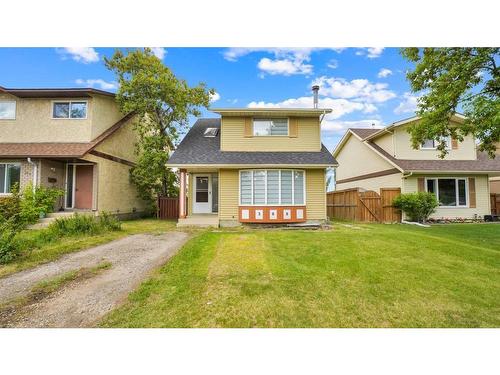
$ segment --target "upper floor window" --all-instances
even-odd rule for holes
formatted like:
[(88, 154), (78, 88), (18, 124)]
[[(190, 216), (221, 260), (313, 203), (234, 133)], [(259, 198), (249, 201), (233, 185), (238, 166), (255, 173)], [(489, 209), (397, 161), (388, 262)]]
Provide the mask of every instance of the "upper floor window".
[[(439, 144), (440, 142), (439, 138), (438, 140), (428, 139), (430, 140), (425, 140), (421, 145), (421, 149), (428, 149), (435, 150)], [(446, 148), (449, 149), (451, 148), (451, 136), (450, 138), (449, 136), (444, 138), (445, 144), (446, 144)]]
[(253, 136), (288, 136), (288, 118), (278, 118), (274, 119), (253, 119)]
[(58, 119), (83, 119), (87, 118), (87, 102), (77, 101), (70, 101), (64, 102), (53, 102), (53, 118)]
[(10, 164), (2, 163), (0, 166), (0, 194), (10, 193), (14, 185), (20, 183), (20, 164)]
[(15, 119), (16, 115), (16, 102), (14, 101), (0, 101), (0, 119)]

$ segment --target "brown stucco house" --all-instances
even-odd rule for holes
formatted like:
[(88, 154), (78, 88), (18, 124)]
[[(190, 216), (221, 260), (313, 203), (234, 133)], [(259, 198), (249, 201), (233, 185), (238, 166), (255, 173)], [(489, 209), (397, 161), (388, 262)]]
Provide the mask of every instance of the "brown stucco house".
[[(433, 140), (427, 140), (417, 149), (412, 148), (408, 126), (420, 120), (418, 117), (412, 117), (394, 123), (382, 129), (364, 129), (352, 128), (347, 131), (333, 152), (340, 165), (336, 170), (336, 190), (359, 188), (379, 193), (380, 189), (397, 188), (403, 193), (422, 191), (432, 192), (436, 195), (440, 204), (436, 212), (430, 217), (437, 219), (480, 218), (491, 214), (489, 179), (500, 176), (500, 158), (490, 159), (486, 153), (479, 152), (474, 137), (470, 135), (460, 142), (456, 139), (445, 139), (448, 153), (444, 159), (439, 158), (439, 152), (436, 148), (437, 142)], [(465, 118), (457, 113), (449, 121), (454, 124), (462, 123)]]
[(135, 160), (134, 147), (137, 137), (133, 129), (132, 116), (121, 114), (115, 100), (114, 94), (90, 88), (48, 89), (8, 89), (0, 86), (0, 196), (10, 194), (11, 187), (18, 182), (22, 190), (29, 184), (61, 188), (66, 194), (56, 204), (55, 210), (99, 212), (104, 211), (124, 216), (136, 215), (144, 211), (145, 203), (137, 197), (137, 191), (129, 180), (129, 171)]
[(316, 108), (237, 108), (213, 109), (220, 117), (197, 120), (168, 161), (168, 166), (180, 169), (180, 212), (179, 225), (203, 225), (226, 226), (244, 223), (291, 223), (318, 222), (327, 220), (326, 203), (326, 169), (338, 165), (331, 154), (321, 142), (321, 122), (325, 114), (332, 110)]

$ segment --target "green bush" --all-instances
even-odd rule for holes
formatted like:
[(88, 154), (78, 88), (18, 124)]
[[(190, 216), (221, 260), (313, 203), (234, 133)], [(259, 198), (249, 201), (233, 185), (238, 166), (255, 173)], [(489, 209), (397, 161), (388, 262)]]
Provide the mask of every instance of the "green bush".
[(393, 203), (394, 207), (400, 209), (409, 217), (410, 221), (421, 222), (425, 222), (432, 213), (434, 213), (439, 204), (436, 197), (433, 193), (423, 192), (413, 193), (402, 194), (394, 199)]
[(64, 190), (53, 188), (49, 188), (42, 186), (37, 186), (34, 190), (32, 185), (28, 184), (23, 192), (21, 202), (21, 217), (26, 224), (32, 224), (37, 222), (41, 215), (45, 216), (48, 213), (53, 212), (54, 205), (58, 198), (64, 195)]
[(107, 213), (101, 213), (99, 216), (83, 215), (75, 213), (72, 217), (59, 218), (49, 225), (47, 235), (57, 237), (82, 234), (93, 235), (108, 231), (121, 230), (121, 222), (114, 216)]
[(12, 220), (7, 220), (0, 224), (0, 264), (4, 264), (9, 262), (13, 260), (20, 255), (21, 251), (19, 245), (16, 240), (15, 242), (15, 237), (19, 230), (18, 226), (12, 224)]

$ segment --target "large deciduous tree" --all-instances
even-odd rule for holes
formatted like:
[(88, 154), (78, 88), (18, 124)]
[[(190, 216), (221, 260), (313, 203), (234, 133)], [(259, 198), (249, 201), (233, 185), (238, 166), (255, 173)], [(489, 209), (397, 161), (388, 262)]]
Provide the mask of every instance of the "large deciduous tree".
[(189, 116), (199, 116), (201, 107), (207, 108), (213, 90), (209, 90), (203, 82), (191, 88), (184, 80), (178, 79), (162, 61), (154, 55), (150, 48), (129, 50), (126, 54), (118, 49), (111, 58), (105, 58), (105, 65), (116, 74), (119, 86), (116, 98), (122, 113), (135, 113), (135, 129), (140, 137), (136, 147), (136, 152), (138, 156), (137, 164), (131, 170), (130, 176), (133, 183), (137, 186), (140, 197), (154, 205), (157, 195), (175, 195), (178, 191), (176, 174), (166, 167), (166, 163), (182, 131), (187, 129)]
[[(407, 73), (407, 77), (410, 82), (412, 91), (419, 94), (417, 114), (423, 119), (410, 127), (413, 147), (417, 148), (425, 139), (442, 139), (438, 148), (441, 152), (441, 157), (445, 156), (447, 152), (444, 137), (450, 136), (462, 140), (467, 135), (472, 134), (480, 142), (478, 150), (487, 152), (493, 158), (500, 138), (500, 48), (404, 48), (400, 51), (404, 57), (415, 64), (415, 69)], [(466, 118), (463, 124), (456, 126), (450, 126), (449, 118), (461, 107)]]

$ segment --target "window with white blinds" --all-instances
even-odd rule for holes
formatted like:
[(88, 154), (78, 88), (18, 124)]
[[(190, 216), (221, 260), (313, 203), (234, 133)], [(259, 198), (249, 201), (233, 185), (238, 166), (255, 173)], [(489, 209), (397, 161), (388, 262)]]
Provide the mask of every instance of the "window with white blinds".
[(288, 136), (288, 118), (278, 118), (274, 119), (253, 119), (253, 136)]
[(240, 205), (305, 205), (305, 172), (301, 170), (246, 170), (240, 172)]

